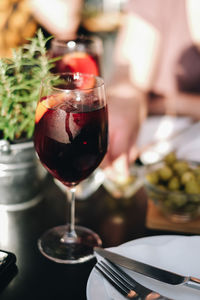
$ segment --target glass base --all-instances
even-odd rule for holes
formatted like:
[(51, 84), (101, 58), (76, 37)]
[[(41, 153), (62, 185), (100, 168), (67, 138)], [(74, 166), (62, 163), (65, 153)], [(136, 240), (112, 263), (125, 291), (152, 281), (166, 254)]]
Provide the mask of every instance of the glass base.
[(39, 249), (44, 256), (51, 260), (58, 263), (68, 264), (72, 264), (85, 262), (93, 258), (94, 256), (93, 248), (97, 246), (101, 246), (102, 244), (100, 237), (96, 233), (91, 230), (84, 227), (79, 226), (75, 226), (75, 230), (78, 237), (72, 241), (64, 242), (62, 238), (66, 233), (68, 229), (67, 224), (62, 226), (58, 226), (51, 229), (44, 233), (38, 241), (38, 245)]

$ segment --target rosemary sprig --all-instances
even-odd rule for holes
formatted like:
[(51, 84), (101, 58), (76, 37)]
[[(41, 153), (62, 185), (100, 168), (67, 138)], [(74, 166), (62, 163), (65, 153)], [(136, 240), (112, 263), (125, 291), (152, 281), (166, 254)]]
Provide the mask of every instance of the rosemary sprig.
[(41, 30), (39, 29), (35, 37), (31, 39), (24, 45), (17, 49), (13, 49), (13, 54), (11, 59), (5, 58), (0, 59), (0, 139), (5, 139), (12, 142), (19, 139), (31, 139), (34, 131), (34, 127), (35, 111), (39, 95), (40, 84), (43, 78), (51, 78), (52, 75), (50, 70), (53, 66), (54, 59), (49, 58), (46, 47), (49, 38), (45, 38)]

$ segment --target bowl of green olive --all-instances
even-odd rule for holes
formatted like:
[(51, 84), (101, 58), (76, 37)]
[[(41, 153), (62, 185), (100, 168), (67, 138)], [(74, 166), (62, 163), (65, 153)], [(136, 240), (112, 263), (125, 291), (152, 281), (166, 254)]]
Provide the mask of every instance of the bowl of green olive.
[(145, 175), (145, 187), (148, 197), (159, 209), (167, 218), (174, 222), (187, 222), (199, 216), (200, 214), (200, 163), (193, 162), (185, 160), (178, 159), (175, 152), (171, 152), (166, 155), (162, 161), (148, 166)]

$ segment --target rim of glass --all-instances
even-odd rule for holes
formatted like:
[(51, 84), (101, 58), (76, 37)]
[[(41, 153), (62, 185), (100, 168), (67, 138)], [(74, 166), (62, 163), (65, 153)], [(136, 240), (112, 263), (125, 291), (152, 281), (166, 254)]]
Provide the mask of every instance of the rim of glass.
[[(76, 88), (60, 88), (53, 85), (51, 87), (52, 90), (63, 91), (63, 92), (70, 91), (79, 91), (77, 92), (84, 91), (88, 91), (100, 88), (104, 86), (104, 79), (102, 77), (91, 74), (84, 73), (78, 72), (65, 72), (61, 73), (53, 73), (54, 76), (58, 76), (63, 75), (73, 76), (74, 79), (74, 76), (81, 76), (89, 78), (94, 78), (96, 81), (96, 86), (89, 88), (80, 88), (82, 89)], [(48, 85), (45, 77), (43, 80), (42, 78), (42, 86)]]
[(81, 35), (77, 35), (76, 37), (69, 39), (61, 39), (54, 37), (51, 41), (51, 43), (55, 46), (59, 46), (64, 47), (68, 44), (67, 43), (71, 42), (75, 42), (77, 44), (78, 42), (78, 44), (85, 40), (86, 41), (90, 41), (92, 45), (93, 44), (96, 42), (98, 43), (102, 43), (101, 39), (97, 36), (92, 35), (92, 36)]

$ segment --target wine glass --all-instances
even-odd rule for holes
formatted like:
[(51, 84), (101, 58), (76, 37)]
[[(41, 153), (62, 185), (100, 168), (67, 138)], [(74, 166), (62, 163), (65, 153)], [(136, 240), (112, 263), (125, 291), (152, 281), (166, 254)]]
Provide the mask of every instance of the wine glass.
[[(53, 73), (64, 72), (77, 72), (91, 74), (98, 76), (101, 76), (101, 72), (102, 46), (102, 41), (99, 37), (94, 35), (92, 36), (79, 35), (76, 38), (68, 40), (61, 40), (57, 38), (53, 38), (51, 41), (50, 50), (49, 52), (50, 56), (57, 59), (54, 64), (52, 71)], [(80, 201), (85, 199), (97, 190), (104, 180), (104, 175), (103, 171), (98, 167), (93, 173), (79, 184), (76, 190), (76, 196)], [(58, 180), (55, 180), (55, 182), (62, 190), (62, 186)]]
[(78, 72), (96, 75), (97, 76), (101, 76), (101, 68), (102, 46), (102, 42), (100, 38), (96, 36), (87, 37), (82, 35), (72, 40), (60, 40), (56, 38), (52, 39), (50, 49), (50, 56), (60, 58), (55, 62), (55, 66), (52, 71), (56, 73), (59, 72)]
[[(101, 240), (99, 236), (91, 230), (80, 226), (75, 226), (75, 194), (76, 186), (96, 169), (106, 154), (107, 148), (108, 124), (107, 109), (103, 79), (99, 77), (89, 74), (73, 73), (66, 73), (54, 76), (49, 80), (45, 80), (42, 84), (40, 96), (36, 111), (34, 141), (36, 151), (42, 164), (52, 175), (66, 186), (70, 193), (69, 206), (69, 217), (67, 225), (58, 226), (49, 230), (42, 235), (38, 242), (39, 248), (43, 255), (54, 261), (62, 263), (78, 263), (86, 261), (94, 257), (93, 250), (94, 246), (101, 246)], [(52, 81), (56, 78), (55, 82)]]

